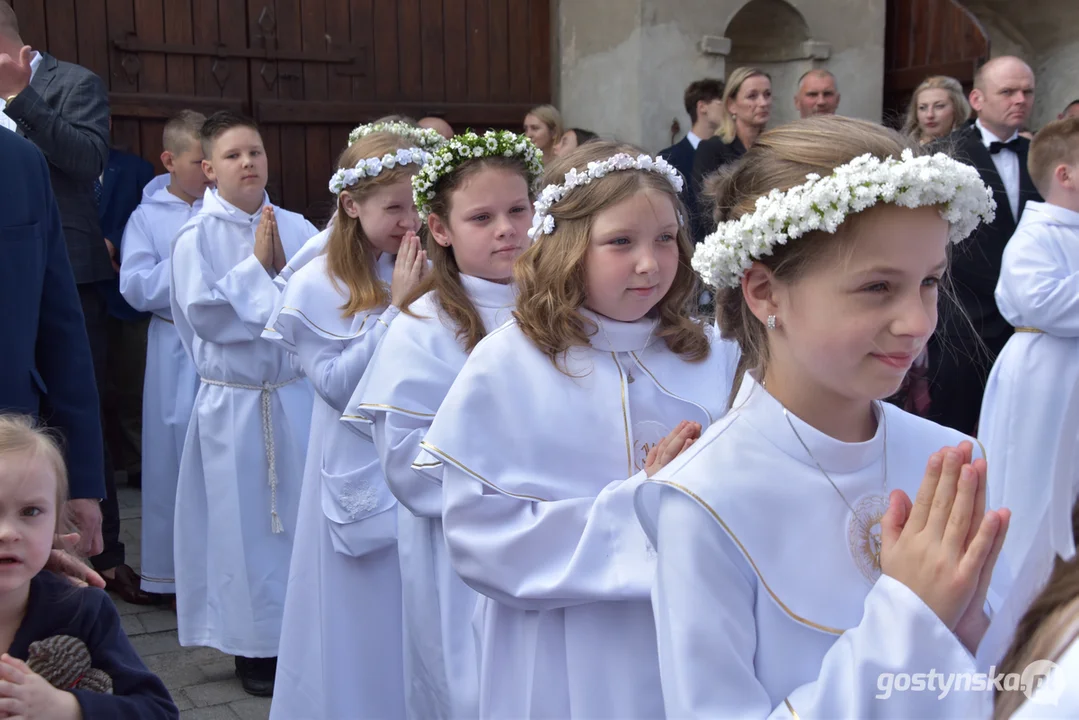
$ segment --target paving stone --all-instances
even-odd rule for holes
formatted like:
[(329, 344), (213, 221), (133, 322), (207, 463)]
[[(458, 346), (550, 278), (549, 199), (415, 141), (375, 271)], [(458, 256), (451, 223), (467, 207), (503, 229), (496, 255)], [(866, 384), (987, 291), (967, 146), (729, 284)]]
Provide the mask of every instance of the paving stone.
[(164, 683), (171, 693), (177, 694), (180, 689), (199, 684), (205, 682), (205, 676), (200, 667), (196, 665), (191, 665), (187, 666), (180, 666), (162, 669), (155, 672)]
[(237, 678), (228, 680), (206, 683), (185, 688), (182, 692), (198, 707), (210, 707), (244, 699), (248, 697)]
[(215, 649), (198, 647), (200, 648), (181, 648), (173, 651), (152, 656), (142, 656), (143, 660), (152, 672), (156, 672), (183, 667), (196, 667), (219, 659), (224, 655)]
[(247, 699), (234, 702), (228, 705), (242, 720), (267, 720), (269, 716), (271, 702), (271, 698), (256, 698), (252, 697)]
[(189, 698), (181, 692), (170, 690), (169, 691), (177, 708), (181, 712), (192, 709), (195, 707)]
[(146, 607), (127, 603), (114, 593), (109, 593), (109, 595), (121, 616), (145, 612)]
[(200, 670), (204, 677), (204, 682), (217, 682), (234, 679), (236, 678), (235, 671), (235, 658), (226, 656), (221, 659), (201, 665)]
[(175, 633), (168, 632), (160, 633), (146, 634), (131, 638), (132, 644), (138, 653), (144, 660), (149, 656), (157, 655), (180, 649), (177, 637)]
[(121, 615), (121, 624), (122, 628), (128, 637), (132, 638), (139, 635), (145, 634), (147, 630), (140, 620), (140, 616), (136, 614)]
[(175, 613), (170, 610), (165, 610), (155, 609), (138, 616), (143, 627), (149, 632), (153, 633), (160, 632), (175, 631), (177, 628), (177, 618)]
[(214, 707), (208, 707), (198, 708), (182, 711), (180, 715), (181, 720), (237, 720), (237, 716), (227, 704)]

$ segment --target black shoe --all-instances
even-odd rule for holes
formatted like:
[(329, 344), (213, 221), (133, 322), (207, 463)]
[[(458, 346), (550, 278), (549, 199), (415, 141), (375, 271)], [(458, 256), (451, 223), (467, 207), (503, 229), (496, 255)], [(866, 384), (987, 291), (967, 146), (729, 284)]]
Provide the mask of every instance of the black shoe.
[(235, 657), (236, 674), (240, 681), (245, 692), (256, 697), (272, 697), (274, 688), (274, 679), (276, 672), (277, 658), (249, 658), (239, 656)]

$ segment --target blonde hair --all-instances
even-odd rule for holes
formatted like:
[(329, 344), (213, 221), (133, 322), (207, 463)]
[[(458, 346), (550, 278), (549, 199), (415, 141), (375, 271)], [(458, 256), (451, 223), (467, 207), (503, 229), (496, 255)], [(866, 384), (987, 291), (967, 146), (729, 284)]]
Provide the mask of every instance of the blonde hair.
[(728, 103), (732, 98), (736, 98), (739, 91), (744, 82), (753, 77), (762, 76), (767, 78), (771, 81), (770, 75), (762, 70), (754, 67), (739, 67), (732, 72), (727, 82), (726, 88), (722, 96), (721, 111), (721, 121), (715, 133), (723, 142), (728, 144), (732, 142), (736, 136), (737, 129), (735, 119), (728, 109)]
[(0, 456), (22, 454), (31, 460), (41, 458), (54, 473), (56, 480), (56, 531), (60, 532), (63, 526), (63, 513), (68, 494), (68, 473), (59, 441), (50, 430), (41, 426), (31, 416), (9, 413), (0, 413)]
[[(452, 247), (445, 247), (436, 242), (431, 234), (428, 221), (423, 230), (426, 252), (431, 263), (430, 271), (401, 304), (402, 312), (419, 318), (411, 309), (411, 305), (428, 292), (436, 291), (438, 303), (442, 311), (457, 328), (456, 337), (469, 354), (485, 335), (487, 330), (480, 315), (460, 281), (460, 270)], [(494, 156), (464, 161), (451, 172), (439, 178), (434, 187), (434, 196), (429, 202), (432, 216), (436, 216), (449, 227), (454, 193), (463, 186), (468, 179), (487, 169), (500, 169), (519, 174), (529, 185), (531, 178), (524, 160), (517, 157)], [(532, 200), (531, 188), (528, 199)]]
[[(737, 163), (723, 169), (708, 182), (707, 195), (714, 197), (716, 222), (730, 221), (755, 211), (756, 201), (774, 189), (785, 191), (806, 181), (806, 174), (830, 175), (835, 168), (867, 153), (880, 158), (899, 157), (905, 148), (921, 155), (917, 145), (900, 133), (869, 122), (837, 116), (816, 116), (792, 122), (761, 134), (757, 141)], [(746, 303), (742, 288), (720, 290), (716, 299), (717, 320), (723, 335), (738, 342), (742, 352), (736, 377), (751, 369), (762, 372), (766, 369), (769, 356), (767, 331)], [(759, 262), (771, 270), (778, 280), (789, 283), (797, 279), (819, 259), (851, 239), (853, 229), (861, 216), (855, 215), (844, 223), (837, 233), (812, 232), (791, 243), (776, 246), (772, 254), (761, 258)]]
[(971, 108), (965, 96), (961, 85), (958, 80), (947, 76), (932, 76), (925, 79), (914, 91), (907, 109), (906, 118), (902, 131), (917, 140), (921, 141), (921, 132), (917, 115), (918, 98), (923, 91), (933, 89), (943, 90), (947, 93), (953, 109), (953, 130), (966, 122), (971, 117)]
[[(537, 240), (515, 263), (514, 273), (518, 289), (518, 299), (514, 314), (523, 333), (558, 366), (569, 347), (590, 345), (589, 337), (599, 329), (579, 311), (586, 301), (585, 264), (594, 219), (597, 214), (643, 190), (652, 190), (667, 196), (680, 216), (687, 216), (678, 194), (666, 178), (653, 172), (628, 170), (613, 172), (566, 194), (565, 198), (553, 205), (550, 212), (556, 223), (553, 233)], [(689, 265), (693, 247), (685, 227), (680, 227), (677, 236), (679, 263), (673, 284), (655, 308), (659, 321), (654, 335), (664, 340), (671, 351), (690, 361), (702, 361), (709, 354), (709, 341), (701, 325), (690, 318), (699, 294), (696, 276)], [(543, 184), (559, 184), (570, 169), (585, 170), (590, 162), (604, 160), (619, 152), (637, 156), (642, 152), (632, 146), (598, 140), (587, 144), (555, 162), (545, 174)]]
[(206, 116), (196, 111), (184, 109), (179, 112), (166, 122), (163, 132), (163, 149), (171, 153), (175, 156), (186, 152), (192, 145), (200, 142), (200, 132), (203, 125), (206, 121)]
[(532, 108), (528, 113), (534, 116), (547, 126), (552, 138), (552, 146), (560, 140), (564, 132), (562, 117), (559, 110), (554, 105), (548, 104), (544, 104)]
[[(1079, 557), (1064, 561), (1057, 557), (1049, 580), (1018, 623), (1012, 644), (999, 665), (999, 673), (1021, 675), (1026, 667), (1038, 660), (1056, 661), (1079, 636)], [(1022, 691), (1006, 690), (995, 695), (994, 720), (1008, 720), (1028, 698)], [(1079, 538), (1079, 503), (1073, 506), (1072, 517), (1073, 537)]]
[(1051, 188), (1055, 169), (1062, 164), (1074, 165), (1079, 162), (1079, 117), (1052, 121), (1036, 134), (1030, 145), (1028, 156), (1028, 171), (1037, 190), (1043, 197), (1047, 196)]
[[(372, 192), (410, 178), (420, 166), (409, 164), (382, 170), (377, 176), (362, 179), (342, 192), (337, 201), (337, 213), (326, 245), (327, 269), (334, 286), (340, 288), (339, 283), (343, 283), (348, 293), (348, 300), (342, 307), (342, 317), (349, 317), (363, 311), (387, 305), (390, 301), (390, 290), (377, 274), (375, 249), (371, 245), (359, 219), (350, 217), (344, 210), (344, 196), (346, 192), (354, 202), (359, 203)], [(382, 156), (411, 146), (406, 139), (391, 133), (373, 133), (359, 139), (340, 154), (337, 169), (353, 168), (363, 159)]]

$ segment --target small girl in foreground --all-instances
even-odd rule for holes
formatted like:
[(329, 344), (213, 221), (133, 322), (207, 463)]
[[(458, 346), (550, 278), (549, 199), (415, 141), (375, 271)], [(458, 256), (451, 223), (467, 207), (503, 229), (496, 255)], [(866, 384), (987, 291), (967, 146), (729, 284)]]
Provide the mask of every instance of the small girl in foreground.
[(632, 499), (636, 487), (685, 448), (723, 412), (735, 363), (733, 348), (688, 316), (698, 297), (679, 192), (683, 178), (669, 165), (626, 146), (594, 141), (558, 161), (547, 171), (530, 232), (534, 242), (514, 267), (519, 292), (515, 320), (492, 332), (476, 347), (438, 411), (421, 447), (441, 466), (426, 470), (443, 484), (443, 525), (454, 569), (482, 596), (477, 612), (480, 672), (479, 716), (483, 718), (656, 718), (664, 715), (649, 594), (654, 572), (654, 554), (634, 517)]
[(663, 691), (668, 718), (968, 717), (974, 693), (882, 692), (882, 673), (975, 673), (974, 653), (989, 622), (984, 610), (989, 583), (1008, 523), (1008, 511), (985, 511), (985, 461), (970, 459), (974, 446), (958, 433), (879, 402), (894, 393), (936, 326), (938, 284), (947, 267), (947, 248), (992, 215), (991, 195), (974, 170), (942, 155), (916, 158), (900, 135), (867, 122), (833, 117), (802, 120), (765, 133), (720, 185), (716, 200), (725, 220), (697, 251), (692, 263), (708, 284), (721, 288), (717, 301), (720, 329), (742, 347), (742, 362), (731, 409), (692, 448), (636, 492), (637, 513), (658, 554), (654, 603)]
[[(116, 608), (102, 589), (73, 587), (68, 580), (43, 569), (61, 524), (60, 513), (67, 496), (67, 474), (62, 455), (55, 441), (25, 416), (0, 415), (0, 647), (5, 653), (0, 659), (0, 716), (42, 720), (152, 720), (180, 717), (163, 683), (147, 669), (124, 634)], [(105, 673), (111, 681), (111, 694), (79, 688), (57, 688), (26, 665), (32, 643), (66, 635), (81, 641), (89, 652), (91, 669)], [(70, 662), (66, 655), (53, 657), (53, 661)], [(66, 666), (63, 671), (89, 674)]]

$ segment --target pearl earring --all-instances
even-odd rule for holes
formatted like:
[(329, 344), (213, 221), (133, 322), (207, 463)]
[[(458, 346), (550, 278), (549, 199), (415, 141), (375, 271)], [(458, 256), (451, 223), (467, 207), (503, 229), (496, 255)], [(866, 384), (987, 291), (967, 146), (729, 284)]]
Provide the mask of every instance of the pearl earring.
[(775, 330), (777, 326), (776, 321), (776, 315), (769, 315), (767, 318), (767, 330)]

